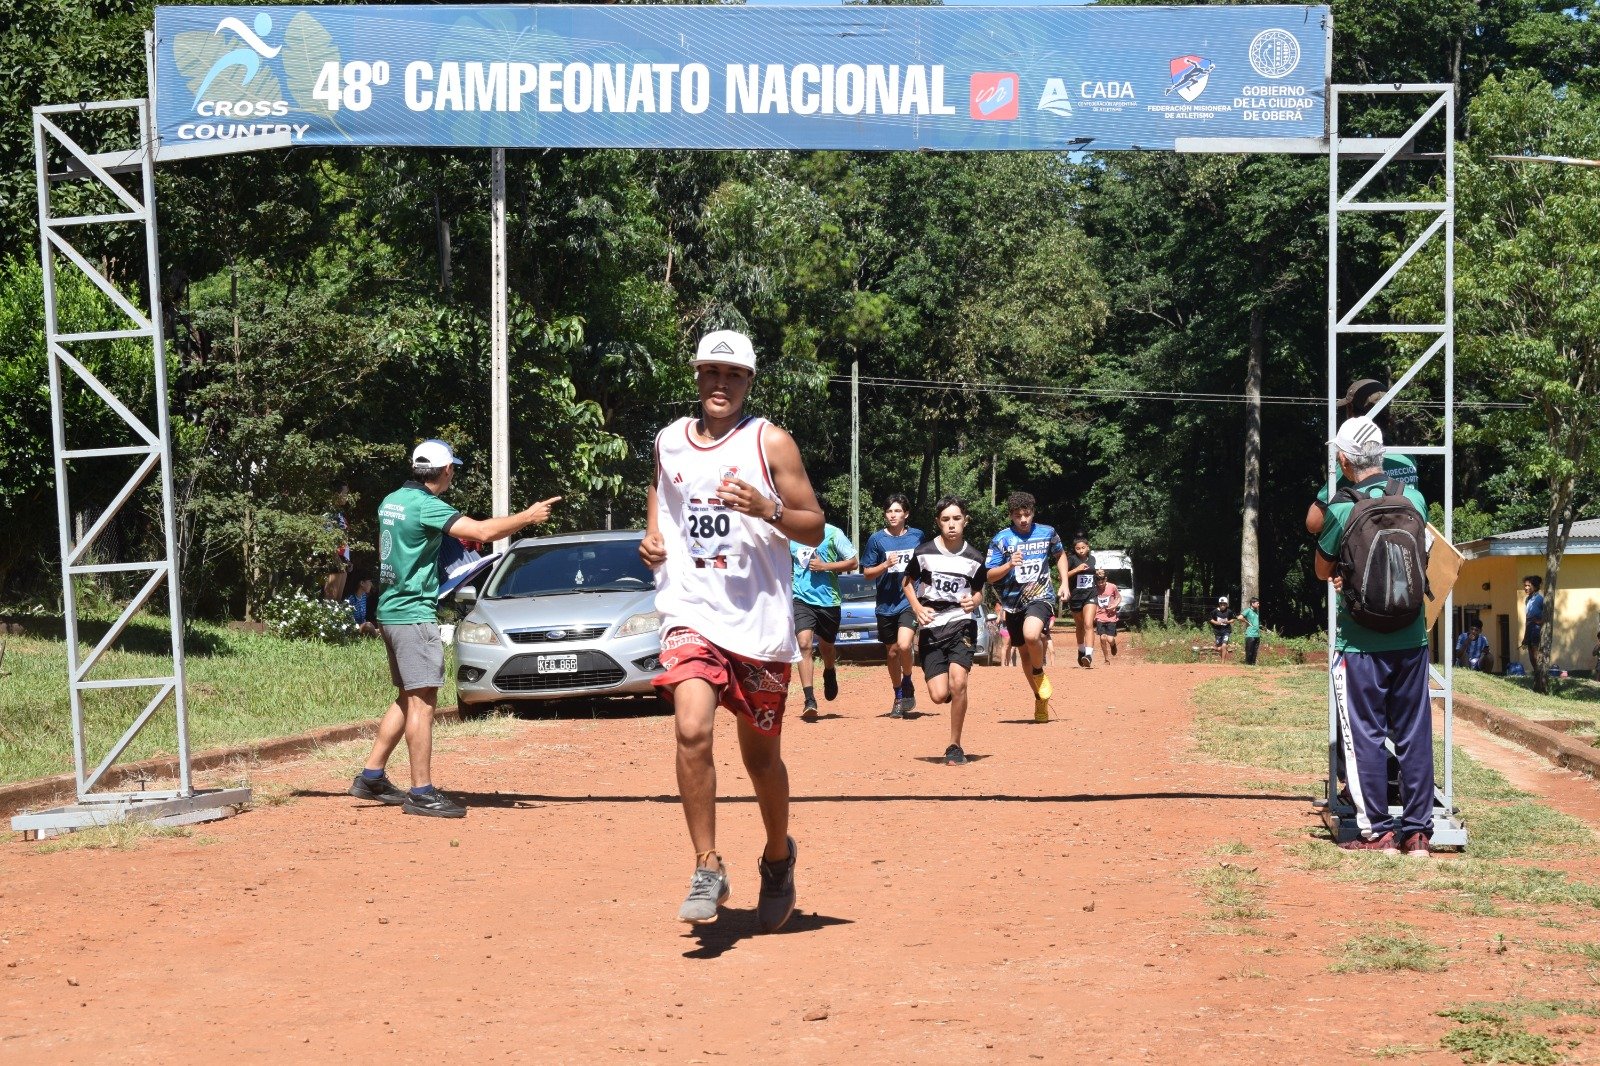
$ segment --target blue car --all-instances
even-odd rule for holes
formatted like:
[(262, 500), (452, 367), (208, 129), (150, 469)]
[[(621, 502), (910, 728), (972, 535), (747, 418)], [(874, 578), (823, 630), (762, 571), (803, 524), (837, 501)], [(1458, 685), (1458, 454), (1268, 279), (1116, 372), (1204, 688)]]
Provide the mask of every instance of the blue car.
[[(836, 646), (842, 656), (881, 659), (885, 656), (884, 647), (878, 638), (877, 627), (875, 582), (855, 573), (840, 576), (839, 584), (842, 600), (841, 623)], [(973, 613), (978, 625), (978, 640), (975, 655), (975, 664), (999, 665), (999, 643), (996, 639), (987, 612), (981, 607)]]

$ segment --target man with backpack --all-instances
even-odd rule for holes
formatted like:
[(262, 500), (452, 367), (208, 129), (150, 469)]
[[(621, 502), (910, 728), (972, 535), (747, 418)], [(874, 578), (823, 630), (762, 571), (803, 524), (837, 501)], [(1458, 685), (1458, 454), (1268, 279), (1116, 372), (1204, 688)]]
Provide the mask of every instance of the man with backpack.
[[(1383, 433), (1371, 419), (1357, 416), (1342, 422), (1333, 441), (1340, 469), (1349, 484), (1329, 502), (1314, 561), (1317, 577), (1332, 582), (1337, 596), (1337, 633), (1332, 671), (1347, 777), (1361, 835), (1340, 847), (1427, 859), (1430, 852), (1434, 788), (1428, 644), (1424, 611), (1427, 559), (1426, 504), (1418, 491), (1385, 475)], [(1392, 741), (1399, 766), (1400, 816), (1389, 814), (1386, 740)]]

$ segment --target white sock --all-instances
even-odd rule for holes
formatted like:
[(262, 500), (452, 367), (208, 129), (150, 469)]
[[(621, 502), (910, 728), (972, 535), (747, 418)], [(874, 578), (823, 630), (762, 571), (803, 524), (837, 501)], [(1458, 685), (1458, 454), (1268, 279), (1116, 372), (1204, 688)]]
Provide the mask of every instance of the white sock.
[(1080, 645), (1078, 650), (1080, 655), (1090, 657), (1092, 658), (1093, 654), (1093, 647)]

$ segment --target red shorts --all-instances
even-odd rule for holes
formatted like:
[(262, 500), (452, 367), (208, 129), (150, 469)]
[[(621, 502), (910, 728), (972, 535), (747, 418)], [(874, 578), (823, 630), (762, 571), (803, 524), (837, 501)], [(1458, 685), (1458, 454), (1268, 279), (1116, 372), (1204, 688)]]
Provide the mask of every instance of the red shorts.
[(701, 678), (717, 689), (719, 704), (747, 720), (760, 733), (774, 736), (780, 733), (792, 665), (787, 662), (768, 662), (748, 658), (715, 646), (698, 633), (686, 627), (675, 627), (662, 636), (660, 658), (664, 672), (653, 681), (661, 696), (671, 703), (676, 684), (691, 678)]

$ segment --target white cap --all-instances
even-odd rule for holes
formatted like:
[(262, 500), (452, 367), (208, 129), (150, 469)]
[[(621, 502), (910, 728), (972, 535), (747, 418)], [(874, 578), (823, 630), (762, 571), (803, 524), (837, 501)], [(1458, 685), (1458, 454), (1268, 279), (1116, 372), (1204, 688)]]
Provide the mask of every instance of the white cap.
[(1219, 596), (1218, 603), (1221, 604), (1226, 604), (1229, 602), (1229, 598), (1225, 595)]
[(437, 439), (429, 439), (418, 444), (411, 454), (411, 462), (413, 466), (437, 469), (452, 465), (462, 465), (462, 460), (456, 457), (451, 447), (447, 442)]
[(707, 363), (716, 363), (746, 368), (754, 374), (756, 367), (755, 355), (750, 339), (742, 333), (730, 330), (718, 330), (707, 334), (701, 338), (691, 365), (696, 366)]
[(1382, 432), (1373, 420), (1364, 416), (1357, 416), (1346, 419), (1340, 426), (1331, 443), (1341, 452), (1350, 455), (1362, 451), (1367, 445), (1375, 443), (1380, 447), (1384, 446)]

